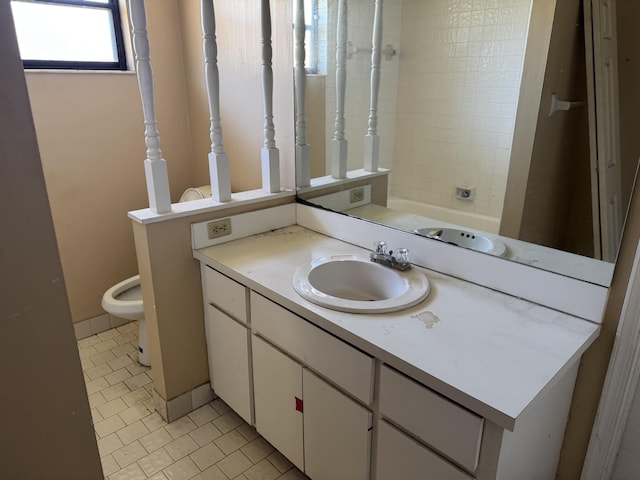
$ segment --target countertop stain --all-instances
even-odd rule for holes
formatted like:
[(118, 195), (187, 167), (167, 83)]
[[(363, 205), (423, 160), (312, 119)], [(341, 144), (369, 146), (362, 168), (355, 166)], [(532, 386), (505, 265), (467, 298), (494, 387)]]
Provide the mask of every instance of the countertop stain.
[(412, 318), (415, 318), (423, 322), (426, 329), (433, 329), (434, 325), (440, 321), (439, 317), (435, 315), (429, 311), (425, 311), (412, 316)]

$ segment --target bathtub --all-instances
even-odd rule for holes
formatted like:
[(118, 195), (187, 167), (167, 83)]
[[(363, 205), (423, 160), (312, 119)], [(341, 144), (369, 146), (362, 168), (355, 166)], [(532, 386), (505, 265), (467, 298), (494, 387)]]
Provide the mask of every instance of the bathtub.
[(387, 202), (388, 208), (444, 222), (490, 233), (499, 234), (500, 219), (498, 218), (453, 209), (424, 203), (399, 197), (389, 196)]

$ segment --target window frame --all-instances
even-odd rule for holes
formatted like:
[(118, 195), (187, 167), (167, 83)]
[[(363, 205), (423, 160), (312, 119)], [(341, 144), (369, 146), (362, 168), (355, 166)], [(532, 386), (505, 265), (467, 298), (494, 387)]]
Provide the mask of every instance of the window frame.
[(127, 56), (119, 0), (109, 0), (106, 2), (99, 2), (88, 0), (29, 0), (30, 3), (34, 3), (69, 6), (82, 8), (83, 7), (98, 8), (110, 12), (113, 25), (115, 48), (118, 60), (114, 62), (84, 61), (41, 60), (25, 59), (22, 60), (24, 69), (43, 70), (43, 69), (54, 70), (80, 70), (123, 71), (128, 71)]

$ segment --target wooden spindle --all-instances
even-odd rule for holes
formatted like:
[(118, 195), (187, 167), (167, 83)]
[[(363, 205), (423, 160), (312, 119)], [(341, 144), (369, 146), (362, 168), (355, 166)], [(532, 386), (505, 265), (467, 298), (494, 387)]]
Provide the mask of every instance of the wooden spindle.
[(203, 35), (203, 50), (205, 62), (205, 77), (210, 117), (210, 129), (211, 151), (208, 155), (210, 179), (211, 183), (212, 198), (217, 201), (224, 202), (231, 200), (231, 187), (229, 161), (228, 157), (224, 150), (220, 114), (219, 87), (220, 83), (217, 62), (217, 51), (215, 14), (213, 0), (201, 0), (201, 19)]
[(272, 59), (271, 26), (271, 21), (270, 4), (269, 0), (262, 0), (261, 6), (262, 48), (262, 75), (264, 118), (264, 145), (261, 151), (262, 175), (262, 187), (264, 191), (274, 193), (280, 191), (279, 151), (276, 146), (275, 137), (275, 129), (273, 121), (273, 82)]
[(371, 69), (370, 80), (370, 104), (367, 135), (365, 137), (364, 160), (364, 171), (378, 172), (379, 164), (379, 150), (380, 138), (378, 134), (378, 104), (380, 84), (383, 22), (382, 16), (383, 12), (383, 0), (376, 0), (374, 17), (372, 41)]
[(297, 187), (310, 186), (310, 147), (307, 142), (306, 131), (306, 104), (305, 100), (306, 90), (305, 49), (305, 37), (306, 27), (304, 7), (304, 0), (296, 0), (296, 15), (294, 23), (294, 76), (295, 98), (296, 103), (295, 122), (296, 145), (295, 156), (296, 183)]
[(347, 0), (339, 0), (338, 9), (337, 41), (336, 50), (336, 112), (334, 136), (332, 143), (332, 153), (331, 176), (335, 178), (346, 178), (347, 166), (347, 151), (348, 143), (345, 137), (345, 112), (346, 78), (347, 44)]
[(146, 14), (144, 0), (129, 0), (129, 7), (138, 82), (142, 102), (145, 130), (146, 158), (144, 162), (145, 175), (150, 209), (156, 213), (167, 213), (171, 211), (171, 204), (167, 165), (162, 155), (155, 111), (153, 77), (150, 59), (150, 48), (147, 29)]

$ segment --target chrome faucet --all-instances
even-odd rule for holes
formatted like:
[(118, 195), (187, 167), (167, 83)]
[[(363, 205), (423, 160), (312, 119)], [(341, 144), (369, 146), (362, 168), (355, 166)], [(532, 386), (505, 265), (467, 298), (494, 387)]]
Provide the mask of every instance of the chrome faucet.
[(411, 266), (408, 259), (409, 250), (405, 248), (398, 248), (395, 252), (391, 250), (387, 250), (387, 244), (383, 241), (378, 241), (374, 243), (375, 250), (370, 254), (370, 258), (373, 262), (396, 269), (402, 271), (408, 270)]

